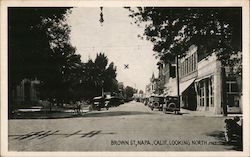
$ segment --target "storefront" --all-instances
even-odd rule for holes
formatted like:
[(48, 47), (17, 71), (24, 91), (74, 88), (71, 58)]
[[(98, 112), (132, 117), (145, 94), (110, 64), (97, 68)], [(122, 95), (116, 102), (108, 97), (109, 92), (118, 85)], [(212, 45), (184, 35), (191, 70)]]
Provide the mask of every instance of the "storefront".
[(195, 88), (194, 84), (195, 78), (191, 78), (193, 79), (190, 79), (184, 82), (180, 83), (180, 87), (181, 103), (181, 107), (186, 108), (184, 109), (195, 110), (197, 109), (197, 104)]
[[(197, 94), (197, 110), (204, 111), (212, 112), (214, 114), (223, 114), (223, 105), (227, 105), (226, 109), (227, 109), (226, 113), (240, 113), (242, 112), (241, 101), (241, 94), (240, 90), (241, 84), (240, 85), (241, 80), (236, 78), (237, 77), (232, 77), (226, 73), (226, 76), (223, 80), (222, 73), (222, 69), (221, 62), (217, 60), (215, 55), (213, 55), (201, 60), (198, 64), (198, 75), (195, 81), (195, 90)], [(223, 103), (223, 96), (225, 93), (225, 103)], [(222, 85), (225, 84), (225, 86)]]
[(220, 61), (218, 61), (215, 55), (213, 55), (202, 60), (198, 63), (198, 67), (197, 72), (198, 70), (198, 75), (195, 81), (195, 87), (197, 102), (197, 110), (200, 111), (205, 111), (210, 112), (214, 114), (221, 114), (223, 113), (222, 104), (222, 82), (221, 69), (221, 65)]
[(214, 111), (215, 102), (214, 101), (214, 76), (211, 76), (204, 78), (200, 80), (197, 80), (195, 84), (196, 91), (197, 95), (197, 103), (199, 107), (198, 106), (198, 110), (213, 111)]

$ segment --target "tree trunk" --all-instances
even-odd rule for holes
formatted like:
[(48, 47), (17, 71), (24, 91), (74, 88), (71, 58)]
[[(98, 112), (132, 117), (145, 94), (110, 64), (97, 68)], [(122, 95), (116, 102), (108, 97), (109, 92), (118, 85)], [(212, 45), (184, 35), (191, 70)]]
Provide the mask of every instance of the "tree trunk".
[(226, 68), (222, 67), (221, 71), (222, 81), (221, 79), (222, 87), (223, 87), (222, 90), (222, 102), (221, 106), (222, 104), (223, 114), (225, 116), (227, 116), (227, 93), (226, 78), (226, 74), (225, 69)]

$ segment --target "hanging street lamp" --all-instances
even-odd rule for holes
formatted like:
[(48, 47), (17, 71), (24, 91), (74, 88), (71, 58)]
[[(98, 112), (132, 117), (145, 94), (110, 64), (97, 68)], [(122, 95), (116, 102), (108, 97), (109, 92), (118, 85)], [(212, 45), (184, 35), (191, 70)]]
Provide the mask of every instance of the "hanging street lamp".
[(102, 27), (103, 25), (104, 20), (103, 17), (103, 7), (100, 7), (100, 12), (101, 10), (100, 15), (100, 20), (99, 20)]

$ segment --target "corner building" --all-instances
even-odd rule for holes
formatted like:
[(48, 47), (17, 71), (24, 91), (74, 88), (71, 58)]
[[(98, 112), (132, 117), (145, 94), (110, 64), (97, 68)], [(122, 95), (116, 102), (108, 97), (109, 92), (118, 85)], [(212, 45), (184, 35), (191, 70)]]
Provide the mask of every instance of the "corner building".
[[(217, 58), (216, 54), (206, 55), (202, 50), (198, 50), (197, 46), (193, 45), (189, 49), (186, 56), (179, 59), (179, 75), (181, 103), (181, 107), (186, 109), (193, 110), (210, 112), (212, 114), (222, 114), (226, 111), (228, 113), (242, 113), (242, 105), (241, 101), (242, 93), (242, 80), (241, 76), (232, 74), (233, 67), (223, 67), (221, 63)], [(173, 81), (166, 81), (165, 87), (169, 90), (175, 91), (174, 94), (177, 95), (176, 89), (177, 87), (176, 82), (176, 78), (170, 78), (166, 80), (175, 80)], [(164, 92), (164, 95), (172, 95), (168, 92)]]

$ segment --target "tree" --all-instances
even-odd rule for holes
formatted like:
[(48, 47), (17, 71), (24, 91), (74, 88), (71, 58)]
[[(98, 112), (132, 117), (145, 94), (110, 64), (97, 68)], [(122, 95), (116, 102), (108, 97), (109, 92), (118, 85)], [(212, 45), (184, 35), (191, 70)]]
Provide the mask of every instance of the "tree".
[[(169, 59), (172, 60), (175, 56), (179, 55), (180, 57), (185, 56), (187, 49), (193, 44), (197, 45), (200, 53), (205, 53), (204, 56), (210, 55), (211, 53), (215, 52), (224, 66), (228, 65), (232, 66), (239, 63), (240, 60), (230, 60), (230, 57), (238, 53), (238, 51), (242, 51), (242, 45), (241, 41), (242, 35), (241, 31), (242, 23), (242, 12), (241, 8), (180, 8), (147, 7), (141, 8), (134, 9), (128, 8), (131, 12), (130, 17), (134, 18), (136, 23), (140, 25), (141, 23), (145, 22), (144, 36), (154, 44), (153, 50), (156, 52), (156, 56), (165, 61)], [(237, 69), (238, 73), (241, 74), (241, 69)]]
[(126, 99), (132, 99), (133, 95), (138, 92), (132, 87), (128, 86), (126, 86), (124, 90), (125, 95)]
[(59, 8), (55, 9), (43, 8), (9, 8), (8, 13), (9, 39), (8, 43), (9, 49), (8, 53), (9, 57), (9, 69), (10, 79), (12, 83), (16, 83), (26, 77), (31, 78), (37, 77), (40, 75), (44, 74), (48, 69), (43, 68), (49, 63), (49, 58), (52, 51), (50, 47), (50, 41), (47, 33), (47, 28), (42, 26), (43, 19), (48, 18), (52, 18), (61, 19), (66, 12), (67, 8)]
[(32, 79), (36, 78), (41, 80), (41, 96), (45, 98), (62, 98), (68, 94), (69, 87), (76, 72), (80, 65), (80, 56), (75, 54), (75, 48), (70, 45), (69, 38), (70, 29), (65, 20), (70, 8), (9, 8), (8, 12), (9, 30), (8, 52), (9, 90), (9, 97), (12, 89), (24, 78)]
[(112, 61), (109, 65), (107, 55), (106, 57), (104, 53), (98, 53), (94, 61), (90, 59), (87, 63), (83, 63), (82, 68), (81, 75), (79, 79), (81, 80), (79, 84), (76, 84), (75, 88), (74, 93), (82, 93), (80, 94), (79, 94), (78, 98), (91, 99), (96, 96), (100, 96), (102, 93), (102, 89), (107, 92), (116, 93), (118, 92), (118, 83), (116, 79), (116, 67), (115, 67), (113, 62)]

